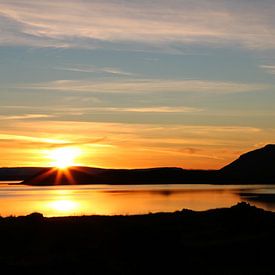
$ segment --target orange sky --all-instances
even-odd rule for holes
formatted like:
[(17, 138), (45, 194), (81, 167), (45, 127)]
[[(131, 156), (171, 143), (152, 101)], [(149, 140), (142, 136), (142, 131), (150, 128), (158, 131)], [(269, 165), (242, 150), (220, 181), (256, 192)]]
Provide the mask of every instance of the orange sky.
[(165, 125), (130, 124), (108, 123), (74, 122), (26, 122), (18, 121), (10, 132), (0, 134), (1, 166), (50, 166), (53, 162), (48, 153), (57, 148), (77, 148), (82, 151), (76, 159), (75, 164), (100, 167), (127, 168), (174, 166), (186, 168), (202, 168), (209, 169), (221, 167), (238, 157), (242, 153), (262, 146), (261, 140), (271, 140), (275, 131), (264, 131), (260, 129), (249, 127), (232, 127)]

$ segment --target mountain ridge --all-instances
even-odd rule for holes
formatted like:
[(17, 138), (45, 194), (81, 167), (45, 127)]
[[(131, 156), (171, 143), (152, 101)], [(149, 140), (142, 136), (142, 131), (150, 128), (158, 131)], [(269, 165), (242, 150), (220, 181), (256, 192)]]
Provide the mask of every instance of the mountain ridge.
[[(4, 178), (3, 173), (4, 169), (10, 173), (6, 180), (11, 180), (11, 175), (17, 168), (20, 173), (16, 177), (23, 176), (21, 184), (36, 185), (53, 185), (58, 184), (62, 185), (73, 184), (186, 184), (201, 184), (205, 183), (210, 184), (254, 184), (256, 183), (275, 184), (275, 144), (267, 144), (266, 146), (244, 153), (237, 159), (218, 170), (192, 170), (176, 167), (161, 167), (133, 169), (116, 169), (85, 167), (71, 167), (66, 170), (62, 170), (55, 168), (48, 167), (14, 168), (0, 168), (0, 180)], [(24, 174), (24, 168), (26, 173)]]

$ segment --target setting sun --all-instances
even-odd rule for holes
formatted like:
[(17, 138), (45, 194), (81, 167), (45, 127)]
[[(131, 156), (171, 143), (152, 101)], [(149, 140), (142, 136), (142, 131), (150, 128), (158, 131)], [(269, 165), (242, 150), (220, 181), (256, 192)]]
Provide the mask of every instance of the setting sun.
[(49, 153), (49, 158), (52, 159), (52, 165), (59, 168), (65, 168), (71, 166), (77, 165), (76, 162), (75, 163), (77, 157), (81, 154), (81, 150), (79, 148), (63, 147), (62, 148), (58, 148), (53, 150)]

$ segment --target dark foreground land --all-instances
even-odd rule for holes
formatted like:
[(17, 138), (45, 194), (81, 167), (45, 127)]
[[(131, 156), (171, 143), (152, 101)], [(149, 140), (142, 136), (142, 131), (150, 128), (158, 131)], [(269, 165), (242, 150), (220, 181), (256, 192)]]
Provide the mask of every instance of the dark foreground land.
[(46, 218), (39, 214), (33, 214), (23, 217), (16, 217), (0, 218), (0, 274), (7, 274), (262, 274), (275, 274), (274, 250), (275, 244), (275, 214), (242, 203), (230, 208), (198, 212), (186, 210), (170, 213), (164, 213), (133, 216), (94, 216)]

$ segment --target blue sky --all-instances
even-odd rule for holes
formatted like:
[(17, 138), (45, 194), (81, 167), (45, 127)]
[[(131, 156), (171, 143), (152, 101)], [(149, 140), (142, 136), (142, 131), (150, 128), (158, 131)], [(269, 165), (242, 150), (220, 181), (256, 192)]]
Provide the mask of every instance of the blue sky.
[[(275, 99), (275, 2), (270, 0), (258, 1), (217, 1), (213, 0), (195, 1), (180, 0), (164, 1), (87, 1), (68, 1), (0, 0), (0, 146), (5, 153), (0, 166), (27, 165), (47, 165), (47, 159), (43, 157), (44, 152), (55, 146), (80, 146), (85, 152), (80, 162), (86, 165), (116, 167), (179, 166), (190, 168), (219, 168), (243, 152), (270, 143), (274, 143)], [(131, 164), (127, 161), (130, 156)]]

